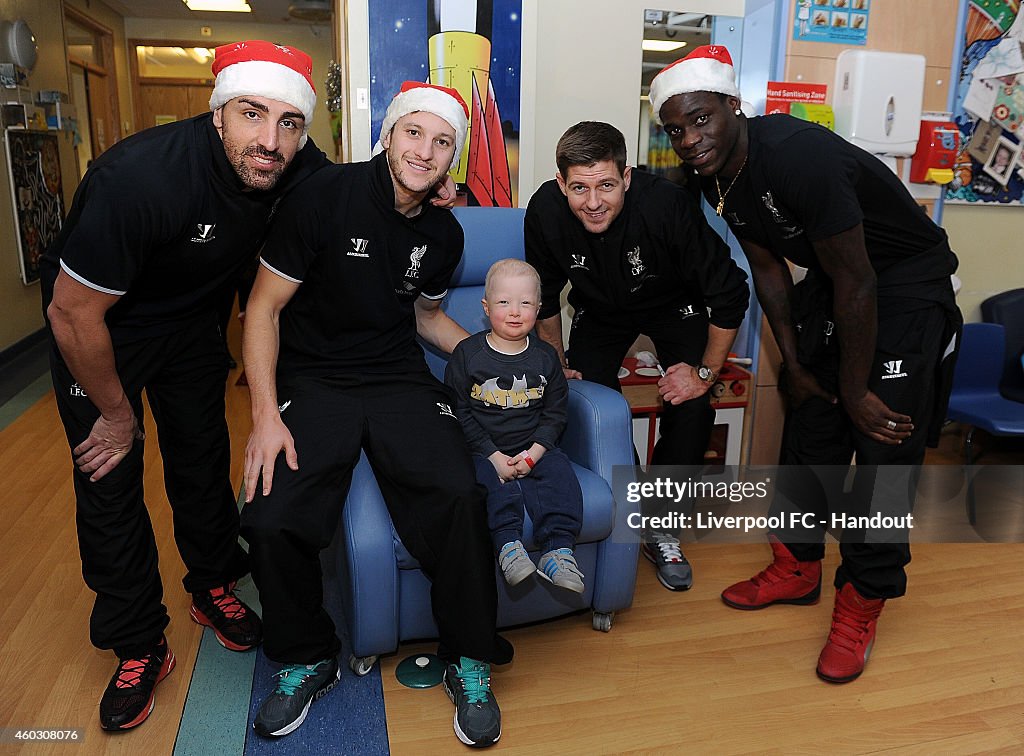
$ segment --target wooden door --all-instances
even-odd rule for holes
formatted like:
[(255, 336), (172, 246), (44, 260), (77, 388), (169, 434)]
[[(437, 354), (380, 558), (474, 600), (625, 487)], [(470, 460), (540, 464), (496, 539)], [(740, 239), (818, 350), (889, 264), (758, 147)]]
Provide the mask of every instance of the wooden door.
[(112, 123), (109, 105), (110, 99), (110, 91), (108, 77), (90, 70), (86, 70), (86, 79), (89, 108), (90, 132), (93, 156), (97, 156), (103, 153), (116, 139), (116, 123)]
[(140, 99), (139, 107), (140, 119), (139, 128), (143, 129), (173, 121), (180, 120), (209, 111), (209, 100), (212, 90), (208, 85), (158, 84), (145, 83), (139, 85)]

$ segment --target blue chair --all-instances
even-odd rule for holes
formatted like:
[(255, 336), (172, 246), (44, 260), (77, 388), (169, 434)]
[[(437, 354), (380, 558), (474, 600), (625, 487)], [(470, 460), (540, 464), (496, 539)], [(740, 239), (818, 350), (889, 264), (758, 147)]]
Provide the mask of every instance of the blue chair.
[[(623, 395), (598, 384), (570, 380), (569, 420), (560, 445), (572, 461), (584, 494), (584, 519), (575, 554), (587, 584), (584, 594), (576, 594), (538, 580), (528, 580), (511, 589), (496, 571), (499, 595), (498, 627), (520, 625), (588, 609), (593, 611), (593, 628), (608, 632), (614, 612), (631, 605), (637, 568), (638, 538), (626, 521), (638, 508), (614, 500), (612, 493), (613, 467), (633, 465), (631, 416)], [(342, 586), (342, 601), (353, 651), (348, 664), (358, 674), (367, 674), (379, 655), (394, 652), (402, 641), (438, 636), (431, 609), (428, 579), (398, 539), (365, 454), (354, 471), (335, 553)], [(507, 257), (523, 258), (523, 209), (459, 208), (455, 212), (466, 233), (465, 253), (441, 307), (471, 333), (484, 329), (488, 324), (481, 309), (486, 271), (494, 261)], [(429, 369), (443, 379), (445, 356), (425, 346)], [(528, 516), (523, 541), (535, 560), (538, 556)]]
[[(967, 425), (964, 447), (966, 465), (971, 466), (980, 455), (975, 452), (974, 432), (979, 429), (996, 436), (1024, 436), (1024, 403), (1006, 399), (1000, 392), (1000, 379), (1003, 372), (1005, 343), (1004, 329), (1002, 325), (986, 323), (970, 323), (963, 326), (962, 341), (956, 366), (947, 417)], [(968, 474), (967, 509), (969, 522), (974, 525), (976, 518), (973, 479), (973, 474)]]
[(1000, 386), (1000, 391), (1005, 398), (1024, 403), (1024, 371), (1021, 367), (1024, 363), (1024, 287), (997, 294), (984, 300), (980, 306), (983, 321), (987, 323), (996, 323), (1004, 326), (1006, 346), (1005, 359)]

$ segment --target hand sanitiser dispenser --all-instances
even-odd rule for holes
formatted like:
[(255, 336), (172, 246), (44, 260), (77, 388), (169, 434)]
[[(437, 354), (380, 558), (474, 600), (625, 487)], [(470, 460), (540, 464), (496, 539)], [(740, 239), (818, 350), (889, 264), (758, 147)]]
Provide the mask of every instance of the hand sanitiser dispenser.
[(926, 59), (921, 55), (862, 50), (845, 50), (837, 57), (833, 99), (836, 133), (869, 152), (896, 157), (913, 155), (918, 140), (922, 108)]

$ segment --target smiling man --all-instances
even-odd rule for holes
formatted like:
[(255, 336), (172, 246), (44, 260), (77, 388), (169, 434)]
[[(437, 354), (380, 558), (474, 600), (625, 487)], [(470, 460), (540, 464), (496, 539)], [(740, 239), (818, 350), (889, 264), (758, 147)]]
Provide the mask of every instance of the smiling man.
[[(666, 374), (658, 384), (665, 406), (661, 421), (661, 438), (653, 451), (653, 465), (702, 465), (714, 417), (707, 393), (725, 361), (748, 304), (746, 277), (731, 258), (726, 244), (711, 230), (692, 195), (671, 182), (627, 167), (624, 136), (609, 123), (581, 122), (564, 133), (556, 147), (557, 178), (542, 185), (530, 200), (525, 222), (526, 259), (541, 273), (542, 305), (537, 323), (538, 336), (556, 348), (568, 377), (581, 377), (620, 390), (618, 371), (629, 348), (641, 333), (651, 337)], [(646, 532), (643, 552), (655, 565), (660, 582), (670, 590), (686, 590), (692, 585), (692, 569), (679, 548), (678, 532)], [(570, 331), (568, 352), (563, 354), (560, 294), (567, 281), (572, 285), (567, 299), (575, 310)], [(665, 505), (650, 501), (646, 515), (661, 515)]]
[(463, 251), (463, 231), (451, 214), (432, 207), (425, 198), (460, 153), (468, 130), (468, 109), (455, 89), (407, 81), (386, 110), (380, 141), (385, 152), (364, 163), (334, 166), (316, 173), (282, 203), (247, 308), (243, 347), (252, 400), (253, 427), (245, 455), (246, 502), (242, 522), (264, 611), (266, 656), (282, 665), (275, 691), (262, 702), (253, 727), (262, 736), (285, 736), (302, 724), (311, 704), (334, 687), (340, 675), (337, 657), (342, 645), (324, 608), (319, 554), (331, 541), (361, 450), (372, 463), (397, 533), (432, 581), (431, 599), (440, 637), (439, 655), (447, 662), (443, 685), (456, 706), (454, 729), (461, 742), (480, 747), (496, 743), (501, 733), (500, 710), (490, 690), (490, 664), (510, 661), (512, 646), (495, 634), (497, 596), (484, 499), (449, 392), (428, 370), (417, 335), (448, 353), (468, 334), (439, 308)]
[[(893, 465), (906, 472), (923, 462), (926, 444), (935, 445), (944, 418), (961, 320), (949, 278), (958, 264), (944, 231), (925, 214), (896, 175), (878, 159), (822, 127), (782, 114), (747, 119), (742, 110), (732, 59), (723, 46), (703, 46), (660, 72), (651, 83), (651, 102), (677, 155), (695, 172), (705, 197), (727, 220), (749, 260), (756, 291), (783, 357), (788, 406), (776, 488), (816, 521), (826, 519), (828, 501), (819, 488), (791, 482), (803, 477), (799, 465), (858, 465), (852, 492), (865, 513), (886, 504), (905, 514), (911, 510), (914, 492), (913, 475), (898, 486), (899, 496), (872, 495), (875, 465)], [(877, 623), (885, 601), (905, 594), (910, 547), (885, 533), (880, 542), (846, 531), (841, 542), (832, 625), (817, 664), (817, 676), (830, 683), (847, 683), (861, 675), (874, 642)], [(772, 537), (773, 563), (755, 576), (727, 588), (721, 595), (728, 606), (751, 611), (775, 604), (814, 604), (820, 596), (825, 532), (809, 538)], [(787, 261), (810, 270), (795, 288)]]
[(217, 315), (224, 287), (255, 254), (264, 236), (276, 200), (288, 189), (328, 161), (305, 136), (315, 103), (310, 59), (304, 52), (254, 40), (219, 47), (212, 67), (216, 78), (209, 114), (145, 131), (113, 146), (95, 161), (79, 186), (64, 229), (41, 263), (43, 303), (52, 340), (51, 371), (59, 410), (73, 455), (79, 545), (85, 581), (96, 594), (89, 632), (95, 647), (114, 650), (120, 661), (99, 705), (102, 728), (120, 731), (141, 724), (152, 710), (155, 685), (174, 668), (174, 657), (162, 634), (170, 621), (164, 604), (155, 540), (143, 496), (143, 388), (159, 430), (167, 495), (174, 514), (174, 537), (187, 570), (183, 586), (192, 596), (191, 618), (213, 628), (222, 646), (244, 652), (261, 642), (260, 619), (233, 595), (234, 582), (249, 571), (246, 555), (237, 544), (239, 521), (229, 476), (229, 439), (224, 415), (226, 356)]

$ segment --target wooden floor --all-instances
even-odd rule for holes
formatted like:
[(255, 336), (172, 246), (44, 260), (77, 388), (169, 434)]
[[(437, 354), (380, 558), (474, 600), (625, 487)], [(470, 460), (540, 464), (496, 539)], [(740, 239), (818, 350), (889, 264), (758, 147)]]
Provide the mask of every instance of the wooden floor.
[[(907, 598), (891, 602), (883, 612), (873, 657), (863, 678), (845, 686), (828, 686), (813, 675), (816, 658), (828, 629), (833, 590), (827, 587), (821, 604), (811, 607), (777, 607), (750, 613), (728, 609), (717, 597), (723, 587), (762, 568), (768, 557), (767, 545), (697, 545), (686, 548), (697, 573), (694, 589), (677, 595), (660, 588), (648, 563), (641, 563), (634, 607), (617, 615), (610, 634), (594, 633), (585, 614), (508, 633), (517, 650), (516, 661), (494, 673), (493, 686), (504, 713), (504, 733), (496, 751), (515, 753), (1002, 753), (1024, 753), (1024, 544), (916, 545)], [(158, 689), (156, 711), (136, 732), (109, 736), (97, 728), (97, 702), (113, 668), (113, 657), (89, 645), (87, 623), (93, 596), (82, 583), (76, 540), (68, 451), (50, 394), (0, 434), (0, 478), (4, 489), (0, 560), (0, 727), (85, 728), (85, 741), (78, 746), (0, 746), (0, 753), (163, 754), (171, 753), (201, 632), (187, 617), (187, 598), (180, 586), (183, 568), (174, 546), (152, 426), (147, 444), (147, 498), (154, 520), (171, 623), (167, 634), (180, 666)], [(451, 753), (459, 749), (451, 728), (452, 708), (440, 689), (412, 690), (398, 686), (393, 673), (398, 660), (426, 647), (408, 646), (382, 664), (391, 747), (395, 754)], [(238, 460), (248, 426), (247, 391), (231, 382), (227, 392), (235, 455), (234, 480), (241, 478)], [(949, 437), (934, 462), (956, 461), (956, 438)], [(1018, 449), (989, 461), (1022, 463)], [(830, 575), (837, 558), (832, 545), (825, 568)]]

